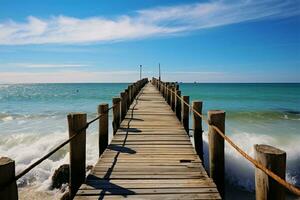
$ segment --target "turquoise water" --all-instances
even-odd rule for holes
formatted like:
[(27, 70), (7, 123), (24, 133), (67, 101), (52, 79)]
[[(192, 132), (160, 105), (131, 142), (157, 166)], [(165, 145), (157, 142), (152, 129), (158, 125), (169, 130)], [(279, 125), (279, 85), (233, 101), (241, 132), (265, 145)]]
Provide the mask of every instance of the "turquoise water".
[[(89, 119), (95, 117), (97, 105), (101, 103), (111, 103), (112, 97), (116, 96), (127, 87), (127, 83), (119, 84), (109, 84), (30, 84), (0, 85), (0, 155), (4, 155), (15, 159), (18, 172), (50, 150), (54, 146), (67, 138), (67, 130), (66, 115), (70, 112), (87, 112)], [(259, 143), (269, 144), (285, 150), (287, 154), (287, 179), (294, 184), (300, 185), (300, 84), (179, 84), (183, 95), (189, 95), (191, 100), (200, 100), (204, 101), (203, 114), (212, 109), (221, 109), (226, 111), (226, 133), (249, 154), (253, 156), (253, 145)], [(238, 187), (252, 192), (254, 188), (254, 180), (253, 167), (227, 145), (226, 147), (226, 168), (227, 180)], [(64, 148), (32, 171), (19, 181), (20, 186), (32, 185), (36, 184), (41, 185), (41, 189), (47, 189), (51, 181), (50, 177), (56, 167), (64, 163), (68, 163), (68, 149)], [(93, 125), (88, 129), (87, 144), (87, 164), (94, 164), (97, 158), (97, 126)], [(207, 143), (207, 127), (205, 126), (204, 139)], [(207, 167), (207, 152), (205, 148), (205, 161)]]

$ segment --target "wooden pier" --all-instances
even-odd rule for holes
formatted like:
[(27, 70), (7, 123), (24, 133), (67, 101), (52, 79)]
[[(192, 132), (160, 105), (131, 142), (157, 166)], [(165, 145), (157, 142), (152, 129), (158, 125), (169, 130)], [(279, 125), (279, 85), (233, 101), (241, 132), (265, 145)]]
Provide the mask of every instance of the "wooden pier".
[[(45, 155), (28, 166), (22, 171), (15, 174), (15, 161), (7, 157), (0, 157), (0, 200), (18, 200), (18, 192), (17, 181), (42, 162), (48, 159), (60, 149), (69, 143), (69, 154), (70, 158), (68, 176), (68, 191), (63, 195), (62, 200), (71, 199), (83, 200), (96, 199), (149, 199), (153, 200), (168, 199), (225, 199), (225, 154), (224, 147), (225, 141), (243, 157), (255, 166), (255, 190), (257, 200), (284, 200), (286, 189), (295, 195), (300, 196), (300, 188), (290, 183), (285, 181), (286, 169), (286, 153), (278, 148), (262, 144), (254, 146), (255, 158), (250, 156), (225, 134), (225, 110), (208, 110), (206, 117), (202, 113), (202, 101), (193, 101), (191, 105), (189, 96), (182, 96), (178, 83), (164, 82), (153, 77), (151, 83), (145, 78), (128, 85), (127, 89), (118, 96), (113, 98), (111, 107), (106, 103), (98, 105), (98, 116), (87, 122), (87, 113), (68, 113), (69, 138), (58, 145)], [(86, 137), (89, 125), (99, 121), (99, 145), (93, 148), (99, 148), (99, 160), (86, 178)], [(208, 131), (209, 177), (204, 168), (202, 161), (203, 156), (202, 121), (208, 125)], [(109, 143), (109, 114), (111, 110), (112, 117), (113, 139)], [(194, 147), (192, 146), (188, 132), (193, 132)], [(192, 130), (190, 128), (189, 117), (193, 117)]]
[(193, 147), (185, 129), (163, 97), (156, 88), (149, 82), (142, 90), (130, 107), (115, 136), (102, 155), (87, 178), (85, 183), (81, 185), (75, 197), (76, 200), (85, 199), (120, 199), (124, 198), (133, 199), (221, 199), (215, 184), (212, 179), (208, 176), (200, 160)]

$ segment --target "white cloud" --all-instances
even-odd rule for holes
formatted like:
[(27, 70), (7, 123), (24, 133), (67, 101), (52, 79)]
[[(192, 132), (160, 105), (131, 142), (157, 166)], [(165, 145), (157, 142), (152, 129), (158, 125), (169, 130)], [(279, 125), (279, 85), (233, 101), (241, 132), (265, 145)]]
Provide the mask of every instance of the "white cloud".
[(42, 19), (32, 16), (28, 17), (27, 22), (23, 23), (12, 21), (7, 21), (0, 24), (0, 45), (44, 44), (51, 43), (58, 43), (69, 44), (126, 40), (140, 38), (159, 36), (182, 33), (207, 28), (249, 21), (288, 17), (300, 14), (298, 1), (292, 0), (218, 0), (205, 3), (198, 3), (175, 6), (163, 7), (158, 7), (150, 9), (137, 11), (134, 15), (124, 15), (111, 19), (98, 16), (82, 19), (64, 16), (55, 16), (48, 19)]

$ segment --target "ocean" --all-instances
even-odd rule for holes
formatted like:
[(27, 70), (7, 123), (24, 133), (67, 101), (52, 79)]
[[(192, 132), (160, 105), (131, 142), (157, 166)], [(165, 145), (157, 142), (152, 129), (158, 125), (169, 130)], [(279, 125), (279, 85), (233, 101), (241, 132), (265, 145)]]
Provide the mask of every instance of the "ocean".
[[(128, 83), (84, 83), (80, 84), (0, 84), (0, 155), (10, 157), (16, 161), (16, 174), (45, 154), (68, 137), (67, 126), (67, 114), (71, 112), (86, 112), (89, 120), (96, 116), (97, 105), (104, 103), (111, 103), (113, 97), (117, 96), (127, 87)], [(300, 83), (277, 83), (225, 84), (217, 83), (213, 84), (207, 83), (181, 83), (180, 87), (183, 95), (189, 95), (191, 100), (203, 100), (203, 114), (212, 109), (221, 109), (226, 111), (226, 134), (243, 149), (253, 157), (253, 144), (270, 144), (287, 152), (287, 180), (300, 187)], [(51, 174), (61, 165), (68, 162), (68, 148), (67, 146), (39, 165), (18, 181), (20, 195), (20, 199), (52, 199), (59, 198), (61, 193), (57, 190), (51, 191), (49, 187), (51, 183)], [(249, 199), (253, 199), (254, 189), (254, 169), (250, 163), (243, 158), (230, 146), (225, 145), (226, 183), (231, 186), (228, 190), (234, 200), (234, 193), (247, 195)], [(87, 131), (87, 165), (94, 165), (97, 159), (97, 125), (93, 124)], [(207, 126), (204, 125), (204, 163), (207, 168)]]

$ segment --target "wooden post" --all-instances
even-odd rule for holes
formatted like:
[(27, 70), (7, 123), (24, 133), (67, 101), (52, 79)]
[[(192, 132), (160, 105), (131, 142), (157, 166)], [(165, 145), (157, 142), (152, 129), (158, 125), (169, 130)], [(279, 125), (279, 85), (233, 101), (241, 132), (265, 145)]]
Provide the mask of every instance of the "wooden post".
[(181, 121), (181, 107), (182, 105), (180, 97), (181, 97), (181, 92), (182, 91), (178, 90), (175, 92), (177, 93), (176, 100), (176, 115), (179, 121)]
[(119, 97), (116, 97), (112, 99), (113, 107), (114, 105), (113, 110), (113, 132), (114, 136), (117, 131), (120, 125), (120, 113), (121, 109), (120, 102), (121, 101)]
[(86, 169), (86, 129), (82, 129), (86, 126), (87, 122), (87, 115), (84, 113), (72, 113), (68, 115), (69, 137), (79, 134), (79, 135), (72, 140), (70, 142), (70, 164), (69, 187), (69, 196), (72, 200), (75, 195), (81, 184), (85, 181)]
[(136, 83), (134, 83), (133, 86), (133, 101), (136, 95)]
[(173, 86), (172, 89), (172, 100), (171, 107), (174, 112), (175, 110), (176, 96), (175, 94), (176, 90), (175, 91), (175, 86)]
[[(202, 132), (203, 134), (202, 127), (202, 120), (200, 116), (198, 116), (194, 111), (193, 114), (193, 121), (194, 137), (194, 141), (195, 149), (198, 155), (203, 162), (203, 143)], [(193, 101), (193, 103), (192, 105), (194, 110), (198, 112), (200, 114), (202, 114), (202, 101)]]
[(164, 95), (165, 89), (164, 90), (165, 86), (164, 88), (165, 84), (166, 83), (161, 83), (161, 92), (163, 97), (165, 97), (165, 93)]
[(164, 90), (165, 96), (164, 96), (166, 101), (167, 101), (167, 97), (168, 93), (167, 94), (168, 83), (165, 83), (165, 87)]
[(134, 99), (134, 93), (133, 89), (134, 87), (132, 83), (131, 86), (131, 95), (130, 93), (131, 97), (131, 105)]
[(209, 157), (210, 177), (213, 179), (217, 186), (219, 192), (222, 198), (226, 197), (225, 196), (224, 183), (225, 170), (224, 151), (224, 140), (217, 132), (212, 126), (213, 125), (217, 127), (225, 134), (225, 111), (219, 110), (212, 110), (208, 111), (208, 121), (210, 122), (209, 129), (208, 137), (209, 143)]
[(131, 104), (131, 85), (128, 85), (128, 103), (130, 107)]
[(170, 101), (169, 106), (170, 104), (171, 109), (174, 109), (172, 108), (173, 96), (173, 90), (174, 86), (172, 84), (170, 87)]
[[(264, 166), (285, 180), (286, 168), (286, 152), (271, 146), (267, 145), (259, 144), (261, 145), (254, 145), (255, 155), (255, 159)], [(256, 197), (256, 200), (281, 200), (285, 199), (285, 188), (278, 183), (262, 171), (256, 167), (255, 172)]]
[(187, 102), (185, 103), (189, 104), (189, 96), (183, 96), (182, 99), (183, 97), (182, 108), (182, 113), (181, 120), (182, 118), (182, 123), (188, 135), (189, 135), (189, 107), (183, 102)]
[(126, 99), (126, 114), (130, 105), (129, 100), (129, 93), (128, 89), (125, 89), (125, 91), (126, 97), (125, 95)]
[(18, 198), (18, 194), (17, 185), (15, 179), (15, 161), (7, 157), (0, 157), (0, 186), (5, 186), (2, 188), (0, 188), (0, 199), (3, 200), (17, 200)]
[(170, 106), (171, 104), (171, 85), (168, 85), (168, 97), (167, 101)]
[(126, 103), (125, 92), (121, 92), (120, 94), (121, 100), (121, 121), (125, 118), (126, 114), (126, 109), (125, 109), (126, 107)]
[(101, 116), (99, 119), (99, 158), (108, 146), (108, 111), (109, 105), (107, 104), (100, 104), (98, 107), (98, 115), (102, 115)]

